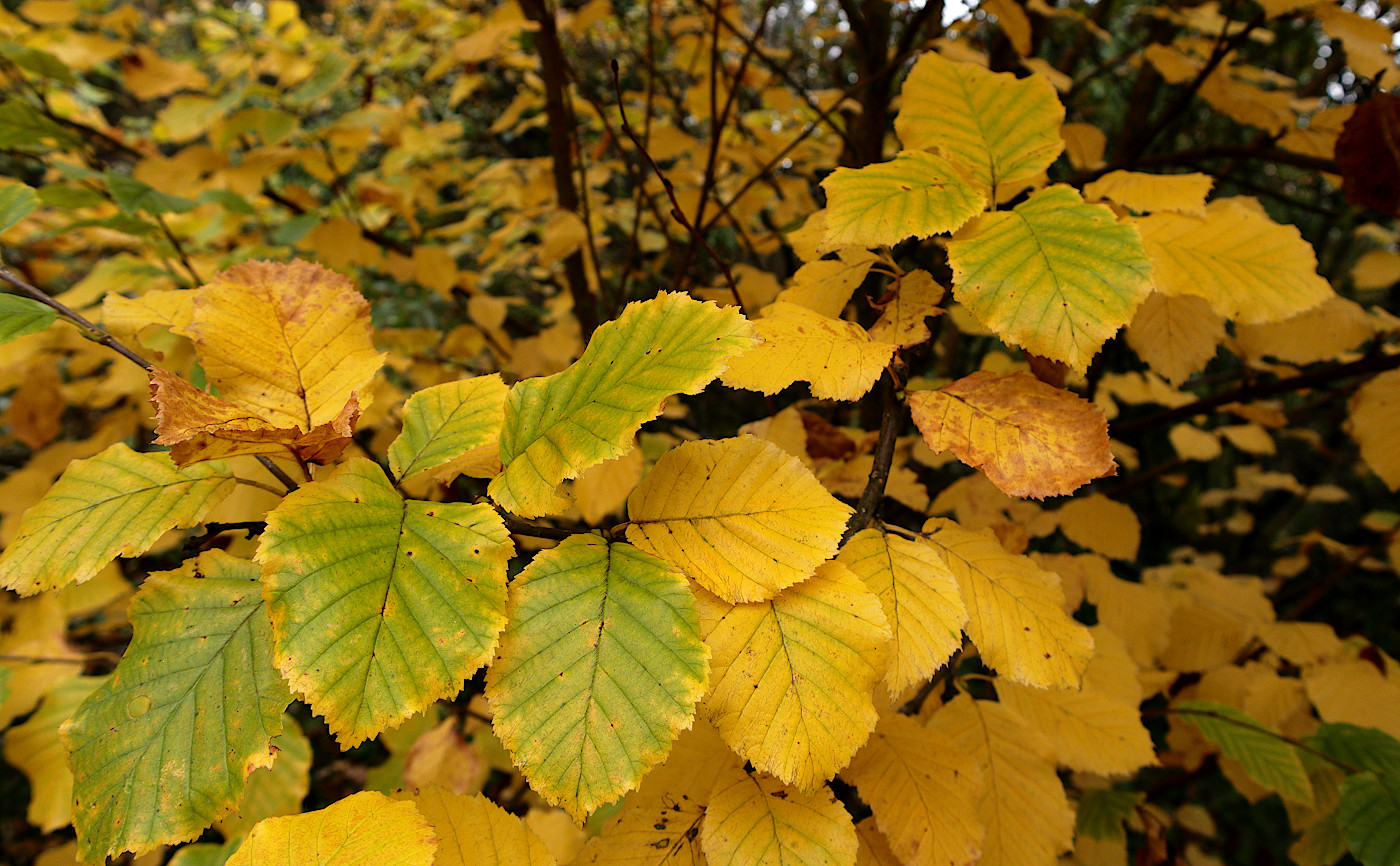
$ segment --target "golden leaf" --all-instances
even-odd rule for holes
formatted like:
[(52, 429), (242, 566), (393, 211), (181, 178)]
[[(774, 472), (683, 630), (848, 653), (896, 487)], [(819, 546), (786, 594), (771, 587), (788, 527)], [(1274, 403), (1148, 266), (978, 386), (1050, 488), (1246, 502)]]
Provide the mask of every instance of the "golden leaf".
[(821, 399), (856, 400), (868, 392), (892, 357), (896, 347), (893, 343), (874, 342), (860, 325), (828, 317), (788, 302), (776, 302), (765, 309), (765, 316), (754, 322), (755, 331), (763, 339), (763, 343), (732, 360), (720, 380), (728, 386), (774, 394), (798, 381), (809, 381), (813, 395)]

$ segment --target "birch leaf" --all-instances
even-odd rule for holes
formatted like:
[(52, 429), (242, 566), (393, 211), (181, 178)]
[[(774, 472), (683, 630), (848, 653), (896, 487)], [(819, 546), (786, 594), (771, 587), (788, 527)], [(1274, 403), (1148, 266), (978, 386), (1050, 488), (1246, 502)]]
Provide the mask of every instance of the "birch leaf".
[(179, 470), (166, 454), (137, 452), (118, 442), (89, 459), (73, 461), (39, 502), (26, 511), (0, 560), (0, 585), (25, 595), (88, 580), (116, 556), (132, 557), (145, 552), (167, 531), (196, 525), (233, 490), (234, 480), (222, 464), (207, 464)]
[(15, 295), (0, 293), (0, 346), (20, 337), (39, 332), (53, 324), (58, 314), (51, 308), (37, 301)]
[(579, 361), (553, 376), (522, 381), (510, 390), (500, 442), (503, 471), (487, 488), (492, 498), (503, 507), (528, 518), (559, 510), (555, 487), (592, 465), (624, 454), (641, 424), (658, 416), (663, 401), (672, 394), (696, 394), (725, 369), (730, 358), (753, 345), (752, 329), (736, 309), (719, 307), (678, 294), (662, 292), (655, 300), (630, 304), (616, 320), (598, 327)]
[(1205, 299), (1192, 295), (1169, 295), (1154, 290), (1139, 308), (1125, 334), (1128, 344), (1152, 370), (1174, 385), (1179, 384), (1192, 374), (1205, 368), (1226, 336), (1225, 319), (1213, 310)]
[(436, 840), (432, 827), (410, 801), (392, 801), (384, 795), (372, 792), (359, 792), (320, 810), (293, 816), (268, 818), (255, 826), (238, 850), (227, 862), (226, 866), (356, 866), (372, 862), (378, 866), (433, 866)]
[(1110, 451), (1107, 419), (1098, 407), (1063, 389), (1056, 388), (1020, 371), (1003, 377), (987, 371), (979, 371), (935, 391), (918, 391), (909, 395), (912, 416), (927, 445), (935, 452), (951, 450), (965, 463), (982, 471), (996, 487), (1009, 496), (1039, 498), (1068, 494), (1092, 480), (1116, 473), (1116, 465)]
[(1111, 200), (1137, 212), (1171, 211), (1200, 216), (1205, 213), (1205, 201), (1214, 183), (1214, 178), (1202, 173), (1164, 175), (1116, 170), (1109, 173), (1083, 187), (1085, 198)]
[(1253, 781), (1293, 802), (1311, 806), (1313, 800), (1312, 786), (1296, 748), (1272, 729), (1240, 710), (1222, 703), (1211, 701), (1184, 701), (1176, 704), (1172, 710), (1181, 714), (1226, 756), (1240, 762), (1245, 772)]
[(873, 247), (894, 245), (910, 237), (925, 238), (939, 233), (955, 231), (986, 206), (986, 196), (968, 183), (954, 166), (944, 158), (928, 152), (910, 150), (900, 152), (891, 160), (855, 168), (838, 168), (821, 182), (827, 198), (824, 237), (817, 250), (824, 252), (847, 246)]
[(499, 375), (493, 374), (441, 384), (415, 392), (404, 405), (403, 431), (389, 446), (388, 453), (391, 471), (402, 481), (422, 472), (438, 468), (478, 447), (498, 439), (504, 419), (504, 406), (507, 390)]
[(836, 561), (821, 565), (813, 576), (764, 602), (732, 605), (702, 590), (697, 593), (703, 638), (712, 650), (712, 690), (702, 703), (699, 712), (715, 724), (728, 744), (754, 766), (804, 790), (812, 791), (846, 765), (874, 727), (878, 718), (870, 694), (884, 670), (890, 632), (878, 600), (848, 568)]
[(454, 697), (471, 675), (490, 660), (505, 619), (505, 570), (514, 549), (499, 516), (487, 504), (405, 502), (374, 463), (356, 457), (325, 479), (301, 486), (269, 514), (256, 559), (262, 565), (276, 645), (276, 662), (291, 686), (321, 715), (342, 745), (349, 748), (412, 716), (438, 699)]
[(695, 704), (707, 684), (709, 652), (700, 639), (695, 603), (683, 576), (666, 563), (628, 544), (609, 544), (593, 535), (575, 535), (551, 550), (540, 553), (512, 583), (509, 608), (510, 624), (487, 678), (486, 692), (494, 711), (494, 730), (536, 792), (578, 819), (640, 784), (642, 775), (666, 756), (678, 732), (692, 722)]
[(410, 801), (431, 826), (437, 838), (437, 847), (433, 866), (555, 866), (555, 860), (539, 837), (520, 819), (480, 794), (468, 795), (456, 794), (435, 785), (410, 794), (401, 792), (393, 796), (395, 800)]
[(807, 866), (854, 866), (857, 847), (856, 833), (849, 814), (823, 784), (813, 793), (790, 789), (771, 776), (750, 774), (732, 770), (720, 776), (710, 797), (710, 804), (702, 825), (701, 838), (706, 857), (716, 863), (752, 864), (756, 866), (778, 866), (792, 863)]
[(635, 545), (669, 562), (711, 592), (728, 602), (763, 600), (800, 581), (834, 553), (852, 510), (831, 495), (801, 462), (772, 443), (752, 436), (734, 439), (687, 442), (665, 453), (629, 498), (627, 538)]
[(881, 342), (891, 342), (902, 348), (907, 348), (927, 341), (931, 336), (924, 319), (943, 313), (939, 305), (945, 294), (945, 289), (925, 270), (916, 270), (905, 274), (899, 279), (895, 296), (885, 305), (883, 315), (868, 331), (872, 339)]
[(894, 344), (874, 341), (861, 327), (853, 323), (831, 318), (792, 303), (779, 301), (766, 308), (764, 317), (753, 323), (763, 343), (735, 359), (721, 377), (722, 382), (731, 387), (774, 394), (798, 381), (809, 381), (813, 395), (821, 399), (857, 400), (870, 390), (897, 348)]

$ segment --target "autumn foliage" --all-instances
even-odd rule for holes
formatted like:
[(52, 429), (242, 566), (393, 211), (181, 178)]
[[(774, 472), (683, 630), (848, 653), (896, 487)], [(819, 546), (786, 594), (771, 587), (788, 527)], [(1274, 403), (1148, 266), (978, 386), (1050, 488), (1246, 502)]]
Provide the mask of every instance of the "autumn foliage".
[(1400, 562), (1400, 366), (1393, 9), (1324, 0), (1162, 5), (993, 0), (959, 11), (940, 3), (506, 2), (151, 4), (29, 0), (0, 7), (0, 409), (0, 729), (13, 784), (0, 790), (0, 829), (18, 863), (335, 864), (765, 863), (1025, 866), (1267, 862), (1400, 864), (1400, 636), (1394, 618)]

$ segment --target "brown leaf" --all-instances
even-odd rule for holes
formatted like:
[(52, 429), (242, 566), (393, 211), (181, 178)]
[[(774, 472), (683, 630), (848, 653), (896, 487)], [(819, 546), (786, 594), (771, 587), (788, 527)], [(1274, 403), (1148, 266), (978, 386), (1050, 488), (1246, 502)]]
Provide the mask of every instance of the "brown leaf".
[(1344, 127), (1335, 147), (1335, 154), (1344, 182), (1344, 188), (1348, 201), (1357, 205), (1374, 208), (1392, 216), (1400, 216), (1400, 96), (1388, 93), (1376, 93), (1371, 99), (1359, 105)]

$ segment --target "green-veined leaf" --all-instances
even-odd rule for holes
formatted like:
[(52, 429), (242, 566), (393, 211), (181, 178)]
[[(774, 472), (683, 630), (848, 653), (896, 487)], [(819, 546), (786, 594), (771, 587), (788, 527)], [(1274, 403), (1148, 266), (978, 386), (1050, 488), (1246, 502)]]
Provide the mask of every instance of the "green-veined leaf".
[(1337, 819), (1349, 850), (1365, 866), (1397, 866), (1400, 862), (1400, 776), (1390, 775), (1379, 776), (1369, 772), (1352, 776), (1342, 784)]
[(289, 716), (284, 716), (282, 732), (271, 743), (277, 755), (271, 766), (259, 768), (249, 776), (242, 797), (233, 812), (216, 822), (215, 827), (228, 839), (244, 836), (257, 822), (269, 817), (298, 813), (310, 788), (311, 744), (295, 720)]
[(1139, 235), (1133, 226), (1119, 223), (1108, 206), (1084, 203), (1077, 190), (1058, 184), (1038, 192), (1012, 210), (986, 214), (970, 222), (947, 247), (955, 297), (1005, 341), (1039, 355), (1067, 363), (1076, 370), (1084, 370), (1104, 342), (1133, 318), (1134, 311), (1150, 292), (1150, 266)]
[(178, 470), (166, 454), (136, 452), (118, 442), (90, 459), (74, 461), (42, 499), (25, 513), (11, 542), (0, 558), (0, 585), (26, 595), (88, 580), (116, 556), (134, 556), (145, 552), (168, 530), (193, 526), (232, 491), (235, 482), (223, 463), (211, 462)]
[(472, 449), (498, 439), (504, 417), (504, 405), (507, 389), (497, 374), (441, 384), (418, 391), (407, 400), (404, 407), (403, 431), (388, 448), (391, 471), (402, 480), (421, 472), (439, 467), (465, 454)]
[(1075, 833), (1099, 840), (1118, 841), (1127, 839), (1124, 821), (1132, 815), (1138, 803), (1142, 802), (1145, 795), (1138, 791), (1099, 788), (1085, 790), (1081, 795), (1077, 806)]
[(150, 575), (131, 604), (133, 640), (110, 679), (87, 699), (63, 729), (74, 773), (75, 825), (84, 860), (93, 861), (128, 850), (139, 854), (163, 844), (190, 840), (236, 806), (250, 772), (273, 761), (269, 743), (282, 727), (282, 712), (292, 699), (272, 664), (269, 629), (257, 567), (215, 549), (187, 562), (180, 570)]
[(17, 338), (38, 332), (50, 326), (57, 318), (57, 313), (51, 308), (35, 300), (10, 294), (0, 294), (0, 346)]
[(695, 600), (683, 576), (670, 565), (629, 544), (609, 544), (593, 535), (575, 535), (551, 550), (540, 553), (511, 584), (508, 627), (499, 654), (488, 673), (486, 692), (494, 711), (494, 730), (536, 792), (579, 819), (637, 786), (646, 771), (665, 757), (679, 730), (689, 725), (708, 678), (708, 649), (700, 639)]
[(892, 246), (910, 237), (923, 238), (939, 233), (955, 231), (986, 206), (986, 196), (969, 184), (951, 163), (937, 155), (921, 151), (903, 151), (890, 161), (857, 168), (838, 168), (821, 182), (827, 196), (825, 234), (817, 250), (827, 251), (846, 246)]
[(402, 500), (376, 464), (356, 457), (327, 478), (300, 487), (270, 513), (256, 560), (262, 563), (276, 646), (276, 662), (294, 691), (304, 696), (344, 746), (353, 746), (420, 711), (436, 700), (455, 696), (469, 676), (490, 660), (505, 619), (505, 569), (514, 549), (498, 514), (487, 504), (437, 503)]
[(763, 600), (804, 579), (834, 553), (852, 510), (831, 495), (800, 461), (772, 443), (754, 436), (714, 441), (687, 442), (665, 453), (628, 499), (628, 539), (637, 546), (668, 561), (711, 592), (728, 602)]
[(1307, 744), (1353, 768), (1391, 775), (1400, 778), (1400, 740), (1376, 728), (1360, 726), (1348, 723), (1331, 723), (1320, 726)]
[(1224, 755), (1239, 762), (1248, 776), (1257, 783), (1291, 801), (1306, 805), (1313, 803), (1312, 787), (1296, 748), (1277, 733), (1248, 714), (1227, 704), (1211, 701), (1185, 701), (1174, 705), (1173, 711), (1198, 728), (1205, 738), (1219, 747)]
[(597, 329), (579, 361), (554, 376), (523, 381), (511, 388), (499, 447), (504, 471), (490, 483), (489, 493), (502, 507), (526, 517), (536, 517), (560, 508), (555, 486), (594, 464), (623, 455), (631, 446), (639, 425), (656, 417), (664, 400), (671, 395), (696, 393), (724, 370), (729, 358), (755, 345), (752, 327), (735, 308), (722, 308), (678, 294), (662, 292), (654, 300), (630, 304), (617, 319)]
[(293, 816), (269, 818), (261, 822), (252, 830), (239, 849), (227, 862), (227, 866), (396, 866), (433, 866), (437, 840), (431, 826), (410, 800), (395, 801), (375, 792), (358, 792), (321, 810)]
[(30, 214), (40, 204), (35, 189), (23, 184), (13, 184), (8, 186), (0, 187), (0, 233), (4, 232)]

